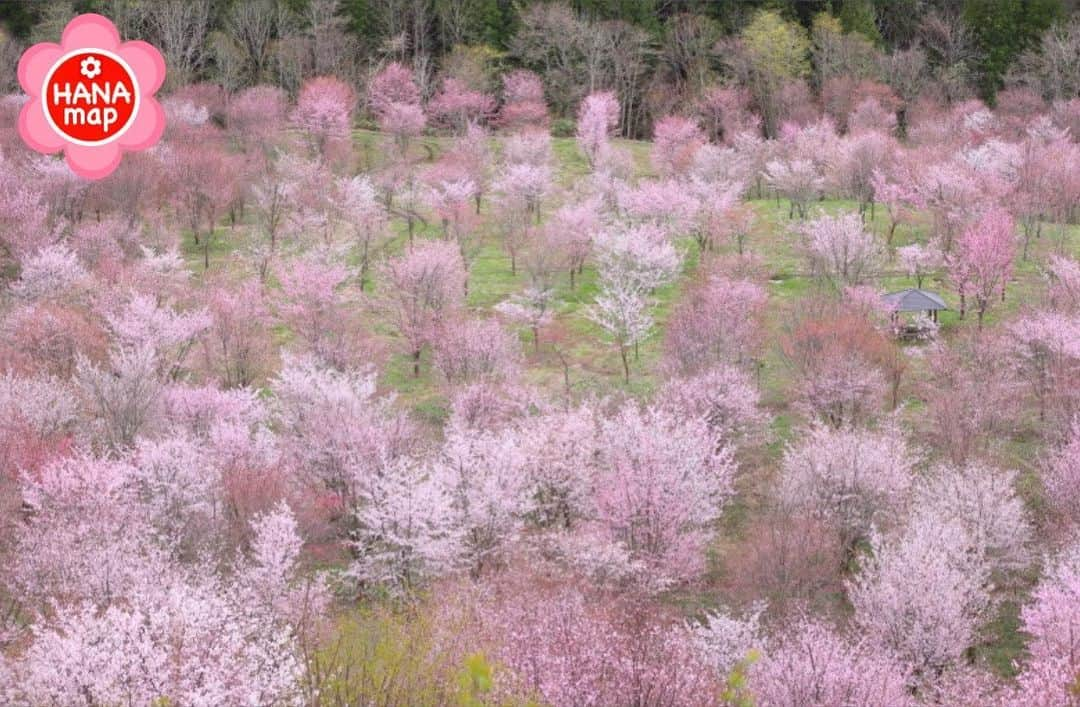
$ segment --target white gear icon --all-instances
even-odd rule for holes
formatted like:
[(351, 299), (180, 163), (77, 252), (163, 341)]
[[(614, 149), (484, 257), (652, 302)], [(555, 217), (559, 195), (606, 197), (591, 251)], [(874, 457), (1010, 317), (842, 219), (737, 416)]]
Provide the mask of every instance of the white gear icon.
[(81, 61), (81, 74), (91, 80), (102, 73), (101, 63), (100, 60), (93, 56), (89, 56)]

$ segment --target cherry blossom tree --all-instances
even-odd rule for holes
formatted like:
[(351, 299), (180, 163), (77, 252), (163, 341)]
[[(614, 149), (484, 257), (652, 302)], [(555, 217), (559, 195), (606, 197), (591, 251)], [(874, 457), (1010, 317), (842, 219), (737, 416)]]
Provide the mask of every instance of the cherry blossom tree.
[(325, 160), (329, 155), (331, 148), (338, 150), (342, 144), (351, 145), (352, 115), (356, 102), (355, 93), (349, 85), (333, 77), (317, 77), (309, 80), (301, 87), (296, 106), (291, 116), (292, 123), (307, 136), (316, 154)]
[(978, 222), (967, 228), (957, 243), (956, 251), (947, 257), (950, 276), (961, 297), (961, 316), (965, 311), (967, 302), (971, 300), (978, 318), (978, 325), (981, 330), (987, 313), (999, 297), (1004, 300), (1006, 286), (1012, 274), (1015, 255), (1015, 244), (1014, 221), (1008, 213), (1000, 209), (989, 210)]
[(790, 201), (789, 217), (793, 219), (796, 211), (801, 219), (806, 217), (808, 203), (819, 195), (824, 188), (825, 180), (813, 162), (808, 159), (793, 158), (788, 160), (772, 160), (767, 163), (762, 173), (766, 183), (781, 195)]
[(420, 102), (420, 92), (414, 80), (412, 71), (400, 63), (395, 62), (388, 65), (373, 77), (368, 87), (368, 101), (378, 121), (381, 130), (393, 136), (396, 145), (399, 158), (403, 159), (406, 155), (410, 141), (421, 133), (426, 123), (426, 117)]
[(883, 261), (883, 250), (872, 233), (866, 231), (858, 214), (848, 213), (835, 216), (823, 215), (804, 224), (799, 230), (803, 234), (806, 254), (813, 274), (826, 280), (836, 287), (858, 285), (873, 274)]
[(515, 375), (519, 356), (519, 343), (504, 331), (495, 319), (468, 319), (446, 327), (446, 332), (436, 341), (434, 362), (436, 367), (447, 381), (453, 384), (470, 383), (482, 380), (504, 380)]
[(529, 128), (541, 128), (546, 126), (549, 119), (543, 85), (539, 76), (529, 70), (516, 70), (503, 75), (503, 101), (498, 112), (498, 125), (514, 131)]
[(612, 419), (601, 421), (598, 441), (600, 452), (593, 502), (593, 521), (609, 541), (623, 546), (631, 556), (645, 563), (650, 581), (660, 585), (692, 579), (704, 568), (704, 550), (710, 536), (710, 528), (730, 495), (735, 466), (729, 448), (719, 444), (703, 420), (682, 420), (660, 409), (639, 410), (634, 404), (626, 404)]
[(433, 118), (458, 133), (464, 132), (470, 124), (482, 122), (494, 112), (495, 103), (494, 98), (484, 93), (473, 90), (462, 80), (447, 76), (443, 81), (440, 91), (432, 98), (427, 107)]
[(898, 429), (886, 428), (879, 431), (859, 430), (838, 430), (819, 425), (812, 428), (797, 442), (785, 450), (777, 495), (782, 506), (793, 509), (804, 508), (836, 529), (844, 552), (850, 555), (859, 541), (868, 537), (872, 530), (895, 524), (909, 500), (917, 457)]
[(898, 248), (896, 252), (903, 267), (908, 276), (915, 279), (917, 288), (922, 288), (924, 278), (941, 268), (944, 263), (944, 258), (942, 254), (933, 243), (925, 245), (916, 243)]
[(539, 226), (542, 202), (552, 188), (552, 176), (548, 167), (525, 163), (507, 165), (492, 186), (499, 215), (499, 222), (503, 235), (503, 245), (510, 256), (512, 274), (516, 274), (518, 253), (534, 238)]
[(348, 178), (340, 178), (335, 182), (334, 215), (342, 227), (347, 231), (358, 248), (359, 258), (359, 268), (358, 277), (361, 290), (365, 289), (374, 256), (385, 244), (389, 237), (388, 216), (385, 209), (378, 199), (375, 188), (369, 178), (359, 175)]
[(654, 127), (654, 136), (651, 157), (653, 166), (660, 175), (668, 177), (685, 175), (693, 162), (695, 154), (706, 141), (696, 120), (673, 115), (669, 115), (657, 121)]
[(710, 430), (726, 443), (741, 443), (754, 442), (763, 438), (768, 417), (760, 408), (760, 394), (750, 377), (743, 371), (735, 367), (721, 364), (687, 377), (671, 380), (658, 393), (658, 404), (678, 415), (705, 420)]
[(1053, 560), (1049, 570), (1033, 593), (1033, 601), (1021, 609), (1021, 618), (1024, 629), (1032, 638), (1028, 647), (1030, 658), (1018, 678), (1018, 688), (1013, 695), (1011, 704), (1056, 705), (1072, 705), (1075, 701), (1076, 674), (1080, 668), (1077, 664), (1077, 638), (1080, 621), (1077, 611), (1080, 601), (1080, 552), (1074, 543)]
[(457, 310), (463, 301), (466, 276), (463, 262), (457, 248), (452, 244), (441, 242), (425, 242), (416, 245), (404, 254), (385, 263), (383, 269), (383, 276), (388, 286), (381, 299), (383, 309), (404, 341), (413, 360), (413, 375), (419, 376), (421, 355), (424, 346), (435, 340), (442, 321)]
[(1080, 416), (1073, 423), (1064, 444), (1054, 451), (1047, 461), (1043, 471), (1043, 480), (1051, 505), (1063, 518), (1075, 520), (1077, 516), (1077, 510), (1080, 506)]
[(588, 316), (609, 335), (616, 345), (622, 364), (625, 382), (629, 382), (630, 371), (629, 362), (630, 352), (649, 336), (653, 326), (653, 319), (649, 311), (649, 301), (647, 295), (639, 289), (624, 281), (615, 281), (604, 284)]
[(976, 628), (992, 601), (988, 592), (989, 568), (981, 553), (972, 553), (973, 541), (961, 523), (947, 517), (919, 514), (895, 537), (878, 539), (873, 542), (873, 556), (865, 560), (859, 573), (848, 585), (849, 597), (855, 609), (855, 620), (870, 640), (893, 651), (901, 661), (910, 666), (916, 681), (932, 682), (943, 672), (959, 663), (964, 653), (976, 640)]
[(915, 705), (906, 685), (907, 670), (904, 665), (866, 640), (846, 638), (822, 623), (803, 618), (788, 628), (764, 650), (761, 660), (751, 666), (749, 684), (751, 693), (763, 704), (796, 704), (822, 707), (839, 704), (872, 704)]
[(578, 146), (585, 155), (590, 167), (594, 170), (607, 160), (610, 150), (610, 137), (617, 128), (621, 110), (617, 98), (613, 92), (596, 92), (585, 97), (580, 105), (577, 123), (577, 138)]
[(701, 370), (717, 363), (744, 364), (752, 361), (761, 343), (761, 318), (766, 301), (766, 293), (762, 287), (748, 280), (731, 279), (715, 270), (691, 287), (676, 304), (667, 322), (664, 345), (666, 363), (674, 369), (685, 371)]

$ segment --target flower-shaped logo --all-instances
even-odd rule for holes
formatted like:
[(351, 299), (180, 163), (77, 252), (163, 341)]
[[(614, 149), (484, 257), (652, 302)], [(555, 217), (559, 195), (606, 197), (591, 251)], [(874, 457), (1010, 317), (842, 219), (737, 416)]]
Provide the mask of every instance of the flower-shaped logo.
[(105, 16), (85, 14), (73, 19), (65, 28), (60, 44), (40, 43), (29, 48), (19, 61), (18, 76), (22, 88), (31, 98), (22, 108), (19, 120), (20, 135), (32, 149), (46, 154), (64, 150), (67, 163), (76, 174), (89, 179), (101, 179), (116, 170), (124, 151), (148, 149), (157, 142), (164, 129), (165, 115), (154, 95), (165, 78), (165, 64), (157, 49), (143, 41), (122, 42), (115, 27)]
[(82, 75), (89, 79), (93, 79), (102, 73), (101, 62), (93, 56), (89, 56), (81, 61), (81, 71)]

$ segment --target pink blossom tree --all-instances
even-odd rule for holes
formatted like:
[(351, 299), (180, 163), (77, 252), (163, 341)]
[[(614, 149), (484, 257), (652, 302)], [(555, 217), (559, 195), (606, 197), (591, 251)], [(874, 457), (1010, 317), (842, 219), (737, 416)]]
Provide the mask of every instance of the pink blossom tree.
[(749, 691), (763, 704), (796, 704), (820, 707), (841, 704), (887, 704), (900, 706), (915, 704), (906, 684), (907, 668), (888, 653), (876, 647), (866, 640), (846, 638), (824, 624), (808, 619), (800, 619), (792, 626), (784, 630), (763, 653), (762, 659), (750, 667)]
[(944, 256), (933, 243), (924, 245), (916, 243), (898, 248), (896, 252), (907, 275), (915, 280), (917, 288), (922, 288), (923, 280), (931, 274), (941, 268), (944, 263)]
[(411, 140), (422, 132), (426, 122), (426, 117), (420, 102), (420, 92), (414, 80), (412, 71), (400, 63), (395, 62), (388, 65), (373, 77), (368, 87), (368, 102), (379, 124), (381, 130), (393, 136), (396, 144), (399, 158), (404, 158)]
[(898, 534), (890, 538), (879, 538), (873, 542), (873, 556), (865, 560), (859, 573), (848, 585), (849, 597), (855, 609), (855, 620), (870, 640), (890, 650), (911, 668), (915, 681), (932, 682), (943, 672), (961, 662), (964, 652), (976, 641), (976, 630), (991, 602), (988, 591), (989, 567), (981, 553), (971, 553), (972, 541), (963, 525), (949, 518), (919, 514)]
[(506, 333), (495, 319), (467, 319), (447, 326), (445, 331), (435, 344), (435, 366), (450, 384), (466, 384), (482, 380), (502, 381), (513, 377), (517, 369), (519, 354), (519, 342)]
[(639, 410), (634, 404), (627, 404), (613, 418), (601, 422), (592, 518), (607, 541), (623, 546), (629, 554), (645, 563), (649, 582), (659, 585), (688, 580), (700, 573), (704, 566), (704, 551), (711, 533), (710, 528), (730, 495), (735, 466), (729, 448), (718, 443), (703, 420), (682, 420), (660, 409)]
[(750, 377), (739, 368), (721, 364), (689, 376), (669, 381), (659, 392), (657, 400), (658, 405), (688, 418), (705, 420), (711, 432), (726, 443), (752, 443), (762, 439), (769, 418), (760, 408), (760, 394)]
[(718, 363), (743, 365), (753, 360), (762, 341), (761, 318), (766, 302), (766, 293), (760, 285), (747, 280), (731, 279), (718, 272), (712, 272), (691, 287), (675, 305), (667, 323), (664, 342), (665, 360), (672, 369), (689, 372), (706, 368)]
[(425, 242), (416, 245), (404, 254), (385, 263), (382, 276), (389, 286), (381, 298), (383, 309), (404, 341), (413, 360), (413, 376), (419, 376), (421, 355), (424, 346), (436, 339), (441, 324), (462, 305), (466, 276), (463, 262), (456, 246), (442, 242)]
[(535, 238), (539, 226), (542, 204), (552, 187), (552, 176), (548, 167), (523, 163), (507, 165), (495, 181), (493, 185), (504, 247), (509, 254), (512, 274), (516, 274), (518, 254)]
[(649, 299), (644, 292), (625, 281), (614, 281), (605, 283), (589, 312), (588, 316), (610, 336), (617, 348), (622, 364), (625, 382), (629, 382), (630, 370), (629, 364), (631, 351), (647, 338), (653, 328), (653, 319), (649, 311)]
[(808, 203), (819, 195), (823, 189), (825, 182), (824, 178), (811, 160), (807, 159), (792, 158), (788, 160), (775, 159), (768, 161), (762, 173), (766, 183), (781, 195), (790, 201), (789, 217), (793, 219), (796, 211), (801, 219), (806, 217)]
[(498, 125), (513, 131), (529, 128), (541, 128), (546, 126), (549, 120), (547, 105), (545, 100), (543, 84), (539, 76), (529, 70), (516, 70), (503, 75), (503, 100), (498, 113)]
[(847, 213), (836, 216), (823, 215), (803, 225), (799, 230), (803, 236), (806, 255), (812, 273), (837, 287), (858, 285), (874, 274), (883, 261), (884, 253), (874, 234), (866, 230), (858, 214)]
[(349, 85), (333, 77), (316, 77), (309, 80), (301, 87), (296, 106), (291, 116), (292, 123), (307, 137), (315, 151), (321, 158), (326, 159), (331, 148), (338, 149), (341, 144), (350, 144), (352, 125), (352, 115), (356, 102), (355, 93)]
[(495, 101), (490, 95), (471, 89), (464, 81), (448, 76), (443, 81), (440, 89), (428, 104), (427, 108), (434, 120), (448, 127), (456, 133), (463, 133), (470, 124), (483, 122), (494, 112)]
[(1077, 512), (1080, 507), (1080, 416), (1072, 424), (1065, 442), (1051, 454), (1044, 467), (1043, 480), (1051, 506), (1062, 518), (1074, 520), (1079, 517)]
[(381, 248), (385, 246), (390, 237), (388, 213), (379, 199), (376, 190), (370, 179), (361, 175), (351, 177), (342, 177), (335, 182), (333, 204), (335, 208), (334, 217), (345, 230), (357, 247), (359, 259), (359, 268), (358, 277), (361, 291), (365, 289), (372, 266), (372, 260)]
[(347, 313), (351, 299), (345, 283), (355, 275), (351, 269), (329, 261), (322, 253), (312, 253), (306, 256), (292, 259), (278, 267), (276, 274), (281, 284), (280, 294), (276, 299), (276, 311), (280, 319), (295, 337), (302, 341), (307, 349), (326, 362), (338, 367), (347, 367), (359, 344), (355, 327), (350, 325)]
[(595, 169), (607, 159), (610, 148), (610, 137), (617, 127), (621, 111), (618, 100), (613, 92), (596, 92), (585, 97), (580, 105), (577, 123), (577, 140), (579, 148), (585, 155), (590, 167)]
[(1011, 704), (1029, 704), (1042, 706), (1075, 704), (1077, 675), (1080, 671), (1077, 656), (1080, 651), (1077, 638), (1080, 633), (1080, 617), (1077, 610), (1080, 605), (1080, 550), (1074, 545), (1066, 548), (1052, 563), (1049, 570), (1035, 590), (1032, 602), (1021, 609), (1021, 618), (1024, 629), (1032, 638), (1028, 648), (1030, 657), (1018, 679), (1018, 688), (1012, 696)]
[(998, 298), (1004, 299), (1006, 286), (1012, 275), (1015, 252), (1015, 230), (1013, 218), (1002, 209), (992, 209), (976, 222), (966, 229), (958, 241), (956, 251), (947, 257), (950, 276), (961, 298), (960, 314), (964, 314), (967, 302), (971, 300), (978, 317), (978, 325), (981, 330), (987, 313)]
[(696, 153), (706, 141), (703, 133), (695, 120), (674, 115), (669, 115), (657, 121), (654, 127), (653, 145), (651, 158), (654, 169), (664, 177), (684, 176), (693, 162)]
[(588, 258), (592, 254), (595, 237), (603, 230), (600, 199), (594, 197), (575, 203), (564, 204), (551, 215), (545, 227), (544, 244), (553, 248), (562, 256), (570, 278), (570, 288), (575, 289), (575, 275), (580, 275)]
[(849, 557), (859, 540), (867, 538), (873, 529), (894, 525), (907, 505), (913, 483), (917, 456), (898, 429), (886, 428), (879, 431), (857, 430), (837, 430), (820, 425), (812, 428), (796, 443), (787, 447), (784, 454), (782, 472), (776, 494), (782, 506), (791, 509), (804, 509), (831, 525), (839, 536), (842, 549)]

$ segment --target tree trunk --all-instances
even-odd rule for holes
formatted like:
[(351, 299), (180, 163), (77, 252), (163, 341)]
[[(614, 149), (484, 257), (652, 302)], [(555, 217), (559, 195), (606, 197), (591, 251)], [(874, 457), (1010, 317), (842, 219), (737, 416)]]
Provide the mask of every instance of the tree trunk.
[(418, 378), (420, 374), (420, 365), (421, 349), (415, 349), (412, 354), (413, 360), (413, 374), (415, 378)]

